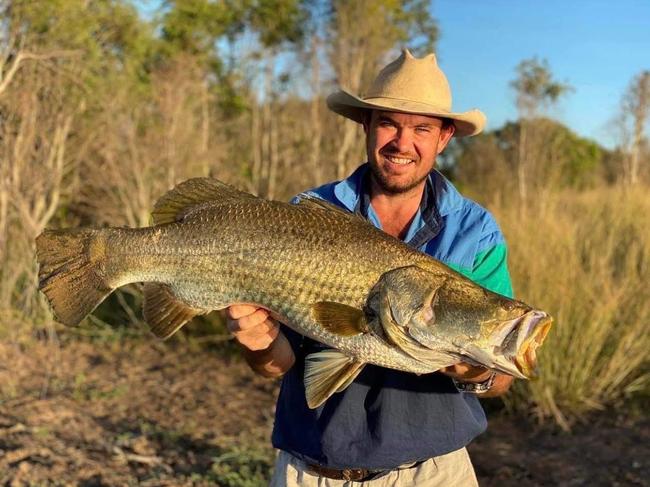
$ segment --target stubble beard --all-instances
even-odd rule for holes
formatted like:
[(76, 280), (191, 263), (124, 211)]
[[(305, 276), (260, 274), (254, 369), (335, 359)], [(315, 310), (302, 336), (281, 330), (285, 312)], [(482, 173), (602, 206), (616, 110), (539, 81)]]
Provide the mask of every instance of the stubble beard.
[(370, 167), (372, 177), (375, 182), (385, 193), (393, 195), (398, 195), (407, 193), (419, 186), (426, 180), (429, 175), (428, 172), (423, 175), (404, 182), (393, 181), (385, 174), (381, 172), (376, 161), (370, 161), (369, 165)]

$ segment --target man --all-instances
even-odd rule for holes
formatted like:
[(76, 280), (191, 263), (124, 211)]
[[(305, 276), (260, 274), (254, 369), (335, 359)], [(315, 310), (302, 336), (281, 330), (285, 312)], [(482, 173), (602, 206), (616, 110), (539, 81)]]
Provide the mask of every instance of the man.
[[(380, 485), (472, 486), (478, 484), (464, 446), (486, 428), (486, 419), (476, 396), (499, 396), (509, 388), (512, 378), (467, 364), (458, 364), (435, 373), (422, 376), (368, 365), (350, 386), (313, 411), (306, 406), (303, 382), (304, 356), (323, 346), (273, 322), (266, 310), (244, 305), (230, 306), (229, 327), (243, 348), (248, 363), (256, 372), (269, 377), (284, 376), (277, 406), (272, 444), (280, 450), (272, 485), (349, 485), (350, 481)], [(341, 90), (328, 98), (329, 109), (364, 125), (368, 162), (359, 167), (348, 179), (326, 185), (308, 192), (361, 215), (382, 230), (435, 257), (484, 286), (507, 296), (512, 296), (504, 238), (490, 213), (460, 195), (444, 177), (434, 170), (436, 157), (444, 150), (452, 136), (470, 136), (480, 133), (486, 120), (480, 111), (452, 113), (449, 85), (433, 54), (417, 60), (407, 50), (382, 70), (363, 99)]]

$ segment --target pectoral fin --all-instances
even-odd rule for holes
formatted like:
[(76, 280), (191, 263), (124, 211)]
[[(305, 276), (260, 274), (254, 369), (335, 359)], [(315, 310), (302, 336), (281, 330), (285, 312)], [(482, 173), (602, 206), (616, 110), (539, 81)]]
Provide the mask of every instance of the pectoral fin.
[(369, 329), (364, 312), (360, 309), (343, 304), (334, 302), (323, 301), (313, 304), (311, 308), (311, 312), (313, 319), (319, 323), (324, 328), (332, 333), (343, 336), (353, 336), (368, 332)]
[(153, 333), (159, 337), (165, 339), (172, 335), (187, 322), (197, 315), (206, 314), (208, 310), (199, 309), (191, 307), (177, 298), (173, 293), (169, 286), (163, 284), (150, 282), (144, 285), (144, 299), (143, 312), (145, 320), (150, 326)]
[(316, 408), (322, 404), (334, 393), (343, 391), (353, 381), (363, 368), (365, 363), (359, 362), (337, 350), (329, 349), (306, 356), (305, 364), (305, 372), (304, 376), (307, 404), (312, 409)]

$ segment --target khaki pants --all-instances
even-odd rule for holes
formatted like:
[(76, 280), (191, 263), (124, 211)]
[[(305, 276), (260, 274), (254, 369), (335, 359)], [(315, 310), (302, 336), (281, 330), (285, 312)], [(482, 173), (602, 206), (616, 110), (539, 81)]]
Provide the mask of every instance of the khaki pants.
[(394, 470), (387, 474), (375, 479), (363, 482), (359, 482), (331, 479), (314, 475), (307, 472), (305, 463), (286, 452), (280, 451), (276, 462), (274, 474), (269, 487), (387, 487), (391, 486), (444, 487), (478, 487), (478, 483), (466, 448), (463, 448), (448, 454), (433, 458), (414, 467), (410, 468)]

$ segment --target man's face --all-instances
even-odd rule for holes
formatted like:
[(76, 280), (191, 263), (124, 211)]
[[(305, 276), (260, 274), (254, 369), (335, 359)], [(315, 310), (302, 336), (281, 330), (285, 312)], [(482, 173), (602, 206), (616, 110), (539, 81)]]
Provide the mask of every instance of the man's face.
[(455, 129), (451, 123), (443, 129), (441, 118), (411, 114), (373, 110), (369, 122), (365, 124), (367, 154), (372, 176), (381, 189), (390, 194), (398, 194), (405, 193), (423, 184), (428, 175), (434, 169), (436, 156), (445, 148)]

